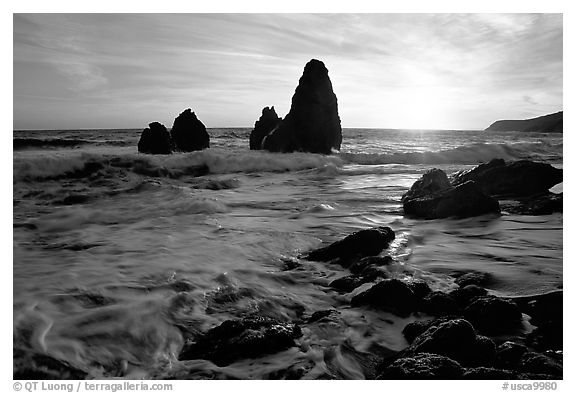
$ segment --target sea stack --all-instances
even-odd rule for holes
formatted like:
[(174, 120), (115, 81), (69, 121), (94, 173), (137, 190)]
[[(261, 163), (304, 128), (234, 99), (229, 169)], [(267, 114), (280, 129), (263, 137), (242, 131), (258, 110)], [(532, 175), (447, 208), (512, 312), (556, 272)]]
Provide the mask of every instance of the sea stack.
[(264, 138), (278, 126), (282, 119), (278, 117), (277, 113), (275, 111), (274, 106), (263, 108), (261, 117), (255, 124), (254, 128), (250, 135), (250, 150), (260, 150), (262, 147), (262, 142)]
[(209, 148), (209, 134), (207, 133), (205, 125), (199, 120), (194, 112), (189, 108), (180, 113), (175, 119), (170, 133), (175, 146), (175, 149), (184, 152), (189, 152)]
[(138, 143), (138, 150), (140, 153), (153, 154), (171, 154), (173, 150), (173, 144), (170, 135), (165, 126), (157, 122), (153, 122), (149, 124), (149, 128), (144, 129)]
[(329, 154), (334, 150), (340, 150), (342, 138), (341, 124), (338, 112), (337, 98), (333, 91), (327, 68), (322, 61), (312, 59), (306, 65), (303, 73), (292, 99), (291, 109), (283, 121), (263, 139), (262, 148), (272, 152), (288, 152), (301, 151), (324, 154)]

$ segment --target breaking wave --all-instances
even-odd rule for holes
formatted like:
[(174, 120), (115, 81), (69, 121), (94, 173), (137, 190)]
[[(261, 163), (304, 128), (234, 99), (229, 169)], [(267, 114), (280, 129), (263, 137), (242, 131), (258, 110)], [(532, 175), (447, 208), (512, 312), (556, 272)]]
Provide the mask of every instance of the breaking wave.
[(555, 145), (539, 142), (534, 143), (500, 144), (487, 144), (481, 143), (439, 151), (413, 152), (403, 152), (387, 154), (367, 153), (340, 153), (329, 156), (301, 152), (280, 154), (260, 151), (246, 151), (232, 152), (219, 149), (213, 149), (189, 153), (160, 156), (149, 156), (134, 154), (119, 156), (85, 153), (74, 155), (51, 156), (47, 155), (33, 158), (15, 158), (14, 163), (14, 180), (33, 180), (88, 177), (99, 171), (127, 171), (146, 176), (178, 178), (185, 176), (196, 176), (208, 174), (285, 172), (318, 169), (340, 168), (347, 164), (370, 165), (398, 164), (403, 165), (419, 164), (426, 165), (459, 164), (475, 164), (497, 158), (508, 160), (527, 159), (536, 159), (541, 161), (562, 159), (562, 144)]

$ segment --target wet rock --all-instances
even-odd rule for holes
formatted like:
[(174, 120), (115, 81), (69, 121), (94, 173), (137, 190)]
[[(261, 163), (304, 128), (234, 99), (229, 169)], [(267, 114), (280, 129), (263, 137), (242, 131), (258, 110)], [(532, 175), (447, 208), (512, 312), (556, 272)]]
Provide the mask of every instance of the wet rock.
[(350, 276), (345, 276), (335, 280), (330, 283), (329, 286), (339, 291), (346, 293), (350, 293), (355, 289), (363, 284), (364, 280), (362, 277), (354, 275), (348, 275)]
[(430, 326), (424, 333), (420, 334), (404, 352), (403, 356), (408, 357), (418, 353), (433, 353), (446, 356), (456, 361), (465, 366), (490, 366), (494, 362), (495, 356), (495, 345), (490, 339), (481, 336), (477, 336), (475, 331), (471, 324), (467, 321), (462, 319), (446, 320), (439, 324)]
[(425, 172), (420, 179), (415, 182), (407, 193), (403, 195), (401, 200), (404, 202), (414, 199), (428, 196), (452, 188), (452, 186), (445, 172), (437, 168), (433, 168)]
[(340, 312), (334, 309), (329, 309), (327, 310), (322, 310), (314, 312), (310, 317), (307, 322), (308, 323), (312, 323), (320, 321), (333, 319), (335, 316), (340, 314)]
[(302, 335), (300, 328), (296, 324), (283, 322), (271, 318), (252, 316), (239, 320), (229, 320), (201, 335), (195, 341), (185, 345), (179, 357), (180, 360), (201, 359), (208, 359), (220, 367), (228, 365), (239, 359), (253, 358), (267, 354), (275, 353), (289, 348), (295, 345), (294, 339)]
[(495, 281), (491, 273), (483, 272), (469, 272), (471, 273), (466, 273), (459, 276), (455, 279), (455, 283), (461, 288), (469, 285), (476, 285), (480, 287), (485, 287), (489, 285)]
[(441, 380), (460, 379), (463, 373), (463, 369), (457, 362), (444, 356), (428, 353), (423, 353), (410, 357), (406, 357), (398, 359), (385, 369), (377, 379), (411, 380), (434, 379)]
[(392, 264), (393, 260), (391, 256), (385, 255), (387, 256), (370, 256), (362, 258), (354, 262), (350, 265), (349, 270), (354, 274), (361, 274), (364, 269), (371, 266), (386, 266)]
[(497, 196), (515, 196), (519, 197), (545, 193), (553, 186), (563, 181), (563, 170), (555, 168), (549, 164), (541, 163), (526, 160), (512, 161), (507, 163), (502, 159), (494, 159), (487, 163), (484, 163), (470, 170), (461, 171), (453, 175), (451, 178), (453, 185), (463, 184), (469, 181), (474, 181), (481, 190), (488, 195)]
[(254, 128), (251, 133), (249, 142), (250, 150), (260, 150), (262, 147), (262, 142), (265, 137), (270, 133), (278, 126), (282, 119), (278, 117), (275, 111), (274, 106), (263, 108), (261, 117), (256, 122)]
[(209, 141), (210, 139), (205, 126), (197, 117), (195, 113), (189, 108), (182, 112), (179, 116), (175, 118), (170, 134), (176, 150), (184, 152), (189, 152), (209, 148)]
[(414, 279), (408, 282), (407, 283), (408, 287), (412, 290), (417, 299), (421, 300), (426, 296), (432, 292), (431, 288), (429, 286), (425, 281), (418, 279)]
[(563, 212), (563, 193), (558, 194), (550, 193), (549, 193), (532, 198), (520, 200), (518, 205), (507, 207), (505, 209), (508, 213), (523, 215), (547, 215), (559, 212)]
[(43, 354), (35, 353), (26, 350), (14, 348), (13, 355), (13, 380), (82, 380), (86, 378), (88, 374), (64, 361)]
[(512, 301), (492, 296), (485, 296), (475, 299), (464, 311), (464, 316), (479, 330), (488, 334), (499, 334), (513, 332), (519, 328), (522, 320), (522, 314), (516, 304)]
[(516, 369), (518, 366), (522, 357), (528, 350), (524, 345), (510, 341), (506, 341), (497, 347), (496, 352), (496, 366), (500, 368), (509, 369)]
[(527, 373), (541, 374), (545, 374), (557, 376), (562, 376), (563, 372), (562, 364), (555, 360), (545, 355), (533, 352), (526, 352), (520, 360), (518, 369), (522, 372)]
[(461, 309), (455, 299), (450, 295), (443, 292), (438, 291), (434, 291), (425, 296), (422, 301), (420, 309), (425, 313), (429, 315), (435, 316), (439, 316), (456, 315), (461, 313)]
[(473, 284), (470, 284), (452, 291), (449, 293), (456, 301), (461, 308), (465, 308), (473, 302), (476, 298), (486, 296), (488, 292), (483, 288)]
[(476, 368), (469, 368), (464, 371), (463, 375), (463, 379), (468, 380), (511, 380), (518, 379), (518, 375), (512, 371), (486, 367), (478, 367)]
[(345, 267), (350, 266), (356, 259), (367, 256), (373, 256), (377, 255), (383, 250), (388, 247), (395, 237), (394, 231), (388, 227), (377, 227), (358, 231), (330, 245), (311, 252), (304, 256), (304, 259), (316, 261), (335, 261)]
[(338, 110), (337, 98), (333, 91), (328, 72), (323, 62), (313, 59), (308, 62), (294, 94), (290, 111), (281, 123), (263, 139), (262, 144), (263, 149), (274, 152), (285, 152), (304, 151), (313, 153), (330, 154), (334, 148), (339, 151), (342, 139), (341, 125)]
[(138, 150), (140, 153), (153, 154), (171, 154), (174, 148), (170, 135), (165, 126), (157, 122), (149, 123), (149, 128), (144, 129), (138, 143)]
[(435, 320), (429, 320), (427, 321), (415, 321), (408, 324), (403, 329), (402, 333), (408, 343), (411, 344), (416, 338), (427, 330), (432, 324)]
[(386, 279), (374, 285), (366, 291), (360, 293), (352, 298), (351, 302), (353, 306), (358, 306), (367, 305), (379, 309), (393, 313), (400, 316), (407, 316), (416, 310), (417, 299), (413, 292), (406, 283), (397, 279)]
[(389, 277), (389, 275), (388, 271), (379, 267), (375, 266), (367, 266), (360, 274), (363, 283), (369, 282), (373, 282), (380, 279), (384, 279)]
[(482, 192), (473, 182), (466, 182), (455, 187), (444, 190), (430, 195), (404, 200), (403, 205), (405, 215), (410, 217), (428, 219), (438, 219), (452, 217), (464, 218), (489, 214), (500, 214), (500, 209), (498, 201)]

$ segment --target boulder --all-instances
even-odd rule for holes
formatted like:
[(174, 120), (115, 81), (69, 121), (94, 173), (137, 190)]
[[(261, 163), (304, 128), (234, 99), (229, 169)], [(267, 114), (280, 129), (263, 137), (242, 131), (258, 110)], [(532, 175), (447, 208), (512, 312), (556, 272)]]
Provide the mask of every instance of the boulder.
[(282, 119), (278, 117), (275, 111), (274, 106), (263, 108), (261, 117), (256, 122), (254, 128), (251, 133), (249, 142), (250, 150), (258, 150), (262, 149), (262, 142), (265, 137), (270, 133), (278, 126)]
[(395, 360), (392, 364), (385, 368), (378, 378), (379, 379), (410, 380), (440, 380), (461, 379), (463, 372), (462, 367), (456, 362), (444, 356), (428, 353), (422, 353), (411, 357), (405, 357)]
[(185, 345), (179, 357), (180, 360), (201, 359), (208, 359), (220, 367), (229, 365), (237, 360), (256, 357), (281, 351), (291, 347), (295, 345), (294, 339), (302, 335), (300, 328), (296, 324), (283, 322), (267, 317), (250, 316), (239, 320), (229, 320), (201, 335), (194, 341)]
[(337, 98), (333, 91), (328, 72), (323, 62), (313, 59), (307, 63), (292, 100), (291, 109), (282, 122), (263, 138), (262, 145), (263, 149), (274, 152), (287, 152), (302, 151), (314, 153), (331, 154), (333, 149), (339, 150), (341, 145), (342, 137), (341, 125), (338, 110)]
[(496, 363), (497, 367), (507, 369), (515, 369), (518, 367), (520, 360), (524, 354), (528, 351), (527, 347), (521, 344), (510, 341), (506, 341), (497, 347), (496, 352)]
[(515, 373), (509, 370), (498, 369), (489, 367), (479, 367), (475, 368), (468, 368), (464, 371), (462, 379), (469, 380), (513, 380), (518, 379), (518, 375)]
[(455, 282), (458, 286), (462, 288), (469, 285), (475, 285), (483, 288), (490, 285), (494, 283), (495, 279), (493, 275), (487, 272), (475, 271), (476, 272), (471, 272), (460, 275), (456, 277)]
[(500, 214), (500, 209), (498, 201), (482, 192), (472, 180), (454, 187), (428, 195), (411, 198), (404, 196), (403, 206), (405, 215), (410, 217), (428, 219), (436, 219), (452, 217), (464, 218), (488, 214)]
[(408, 343), (410, 344), (419, 336), (431, 327), (434, 326), (438, 326), (447, 321), (458, 319), (462, 317), (452, 315), (429, 320), (418, 320), (407, 324), (403, 329), (402, 333)]
[(445, 172), (440, 169), (434, 168), (425, 172), (420, 179), (415, 182), (407, 193), (402, 196), (402, 202), (417, 198), (424, 197), (434, 194), (444, 190), (452, 188), (452, 186)]
[(479, 330), (488, 334), (499, 334), (512, 332), (520, 328), (522, 319), (522, 314), (517, 305), (513, 302), (509, 300), (492, 296), (484, 296), (475, 299), (464, 311), (464, 316)]
[(432, 316), (440, 316), (457, 315), (461, 313), (461, 309), (455, 299), (449, 294), (439, 291), (434, 291), (425, 296), (422, 301), (420, 309), (425, 313)]
[(487, 294), (487, 290), (483, 288), (474, 284), (470, 284), (452, 291), (449, 293), (452, 298), (456, 300), (457, 304), (462, 308), (465, 308), (473, 302), (476, 298), (488, 295)]
[(448, 357), (456, 361), (465, 366), (491, 366), (495, 359), (495, 345), (491, 340), (485, 337), (477, 335), (473, 327), (468, 321), (461, 319), (445, 320), (438, 324), (434, 324), (416, 338), (410, 346), (403, 352), (403, 357), (409, 357), (419, 353), (432, 353)]
[(549, 192), (548, 193), (524, 200), (520, 200), (518, 204), (509, 206), (504, 205), (503, 209), (510, 213), (522, 215), (531, 215), (535, 216), (542, 215), (547, 215), (559, 212), (563, 212), (563, 193), (556, 194)]
[(526, 352), (521, 358), (518, 367), (519, 371), (526, 373), (541, 374), (545, 374), (557, 376), (562, 376), (563, 372), (563, 367), (561, 363), (545, 355), (533, 352)]
[(189, 152), (209, 148), (209, 134), (207, 133), (205, 125), (198, 119), (195, 113), (189, 108), (180, 113), (175, 119), (170, 133), (176, 149), (183, 152)]
[(329, 287), (333, 288), (339, 291), (346, 293), (350, 293), (355, 289), (363, 284), (363, 278), (359, 276), (353, 275), (348, 275), (350, 276), (345, 276), (337, 279), (329, 283)]
[(416, 310), (417, 299), (413, 292), (406, 283), (397, 279), (385, 279), (374, 285), (365, 291), (360, 293), (352, 298), (351, 303), (354, 306), (367, 305), (379, 309), (393, 313), (400, 316), (407, 316)]
[(144, 129), (138, 143), (138, 150), (140, 153), (153, 154), (171, 154), (174, 148), (170, 135), (165, 126), (157, 122), (149, 123), (149, 128)]
[(343, 239), (335, 242), (330, 245), (311, 252), (304, 256), (304, 259), (316, 261), (335, 261), (345, 267), (349, 266), (358, 259), (367, 256), (373, 256), (377, 255), (384, 249), (388, 247), (395, 237), (394, 231), (388, 227), (376, 227), (359, 231), (347, 236)]
[(502, 159), (494, 159), (487, 163), (484, 163), (472, 169), (458, 172), (451, 176), (452, 184), (455, 185), (463, 184), (469, 181), (474, 181), (479, 188), (487, 195), (498, 196), (521, 197), (544, 193), (547, 193), (550, 188), (563, 181), (563, 171), (554, 167), (549, 164), (541, 163), (526, 160), (512, 161), (507, 163)]

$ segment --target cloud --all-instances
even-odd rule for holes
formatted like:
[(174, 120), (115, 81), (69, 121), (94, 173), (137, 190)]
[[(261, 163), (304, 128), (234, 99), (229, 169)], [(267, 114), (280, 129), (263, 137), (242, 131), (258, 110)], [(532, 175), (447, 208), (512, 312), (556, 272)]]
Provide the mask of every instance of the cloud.
[[(262, 107), (273, 105), (285, 115), (305, 62), (314, 57), (326, 62), (338, 100), (344, 127), (405, 127), (417, 121), (417, 113), (437, 114), (431, 128), (481, 128), (495, 118), (512, 118), (517, 114), (561, 109), (562, 103), (562, 16), (558, 14), (40, 14), (15, 14), (14, 19), (14, 83), (15, 105), (24, 105), (28, 97), (50, 96), (76, 99), (73, 105), (61, 106), (61, 114), (83, 105), (92, 105), (95, 122), (106, 117), (104, 112), (113, 107), (126, 108), (125, 121), (117, 127), (131, 126), (134, 119), (147, 118), (170, 119), (170, 115), (191, 105), (210, 126), (243, 126), (253, 124)], [(59, 107), (51, 102), (51, 111)]]

